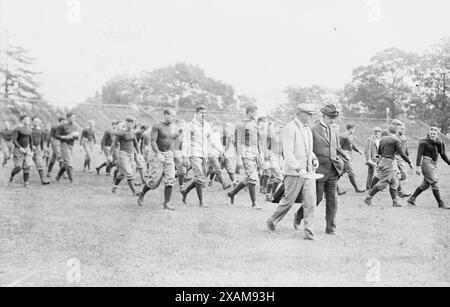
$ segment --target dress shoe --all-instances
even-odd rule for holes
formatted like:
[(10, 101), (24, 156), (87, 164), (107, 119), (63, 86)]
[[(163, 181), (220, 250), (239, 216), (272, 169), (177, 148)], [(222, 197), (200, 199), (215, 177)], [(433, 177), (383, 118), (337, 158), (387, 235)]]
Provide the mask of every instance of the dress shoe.
[(276, 227), (275, 226), (271, 220), (270, 217), (267, 221), (267, 226), (270, 233), (271, 231), (271, 233), (275, 232)]
[(415, 200), (417, 200), (413, 197), (410, 197), (407, 201), (408, 204), (411, 205), (415, 206), (416, 205)]
[(229, 189), (232, 185), (233, 184), (228, 184), (224, 186), (223, 185), (223, 190), (225, 190)]
[(252, 204), (252, 208), (257, 210), (261, 210), (262, 208), (256, 203), (254, 204)]
[(396, 199), (397, 200), (393, 200), (393, 207), (402, 207), (402, 206), (398, 200)]
[(408, 193), (398, 192), (398, 196), (402, 198), (410, 197), (411, 195), (411, 193), (406, 194)]
[(306, 240), (314, 241), (316, 240), (314, 235), (310, 230), (306, 229), (305, 229), (303, 234), (303, 238)]
[(233, 196), (229, 193), (227, 193), (227, 204), (230, 205), (234, 205), (234, 196)]
[(296, 212), (295, 211), (293, 225), (295, 230), (298, 230), (299, 229), (301, 224), (301, 219), (299, 223), (298, 221), (298, 213)]
[(447, 205), (443, 202), (440, 203), (438, 208), (443, 209), (450, 209), (450, 206)]
[(137, 200), (137, 202), (139, 206), (143, 206), (144, 202), (144, 195), (143, 193), (139, 193)]
[(338, 190), (337, 193), (339, 196), (345, 195), (347, 192), (345, 191)]
[(163, 207), (166, 211), (167, 210), (173, 211), (176, 210), (172, 207), (171, 207), (169, 203), (165, 203)]
[(339, 234), (334, 230), (330, 230), (332, 231), (326, 231), (325, 233), (328, 235), (335, 236), (339, 236)]
[(180, 190), (182, 191), (180, 191), (182, 195), (182, 200), (183, 204), (186, 204), (187, 206), (187, 191), (183, 189)]
[(364, 200), (364, 204), (365, 203), (369, 206), (373, 206), (372, 199), (372, 197), (371, 196), (367, 196)]

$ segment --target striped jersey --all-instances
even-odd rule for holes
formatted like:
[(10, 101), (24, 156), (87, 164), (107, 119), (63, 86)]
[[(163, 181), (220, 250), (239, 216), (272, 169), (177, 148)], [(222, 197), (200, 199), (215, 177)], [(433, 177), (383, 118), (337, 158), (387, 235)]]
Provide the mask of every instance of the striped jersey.
[(258, 127), (257, 123), (255, 119), (246, 117), (242, 122), (236, 124), (235, 135), (235, 141), (237, 154), (243, 158), (253, 159), (259, 157), (259, 134)]

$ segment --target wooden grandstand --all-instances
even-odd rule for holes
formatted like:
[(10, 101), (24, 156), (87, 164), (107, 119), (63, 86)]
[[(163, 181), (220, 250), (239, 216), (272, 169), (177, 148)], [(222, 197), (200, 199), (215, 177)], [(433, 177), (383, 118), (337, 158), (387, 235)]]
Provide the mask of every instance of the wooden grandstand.
[[(140, 123), (149, 126), (162, 118), (162, 114), (163, 108), (155, 108), (126, 105), (82, 103), (71, 109), (58, 108), (43, 102), (37, 103), (31, 103), (8, 99), (0, 99), (0, 129), (4, 129), (4, 121), (9, 121), (13, 126), (17, 124), (22, 114), (27, 114), (39, 116), (42, 120), (44, 125), (48, 123), (55, 124), (59, 115), (63, 115), (70, 111), (75, 112), (77, 123), (82, 127), (86, 127), (89, 120), (95, 120), (98, 134), (102, 134), (105, 130), (109, 128), (113, 120), (123, 120), (128, 116), (132, 116)], [(357, 126), (356, 144), (363, 148), (367, 139), (372, 133), (374, 127), (378, 126), (384, 129), (388, 128), (388, 122), (384, 119), (359, 118), (339, 117), (337, 122), (341, 132), (345, 131), (346, 124), (351, 123)], [(405, 120), (408, 139), (408, 147), (412, 149), (417, 147), (418, 141), (426, 136), (429, 126), (418, 120)], [(208, 121), (217, 123), (230, 122), (236, 122), (241, 120), (244, 115), (236, 113), (225, 113), (221, 111), (208, 110)], [(192, 109), (179, 109), (177, 116), (186, 121), (191, 120), (195, 111)], [(450, 145), (450, 139), (444, 135), (440, 135), (441, 139), (445, 142), (448, 148)]]

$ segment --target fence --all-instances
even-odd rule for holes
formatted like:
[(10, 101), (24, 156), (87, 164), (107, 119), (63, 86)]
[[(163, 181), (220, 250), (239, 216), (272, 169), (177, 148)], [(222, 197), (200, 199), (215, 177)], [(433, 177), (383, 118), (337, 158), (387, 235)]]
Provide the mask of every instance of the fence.
[[(85, 127), (88, 121), (92, 119), (96, 122), (97, 130), (99, 133), (109, 128), (112, 120), (120, 120), (128, 116), (134, 117), (137, 121), (149, 126), (162, 118), (162, 114), (163, 108), (156, 108), (126, 105), (82, 103), (70, 110), (77, 115), (76, 121), (80, 126)], [(0, 129), (4, 128), (3, 121), (9, 121), (13, 125), (17, 124), (21, 114), (27, 114), (39, 116), (44, 123), (48, 123), (55, 124), (57, 116), (65, 114), (69, 109), (63, 108), (58, 108), (45, 103), (30, 103), (27, 101), (20, 101), (8, 99), (0, 99)], [(357, 125), (356, 142), (358, 146), (363, 147), (367, 139), (372, 133), (374, 127), (379, 126), (385, 130), (388, 125), (385, 119), (373, 118), (339, 117), (337, 123), (340, 127), (342, 133), (345, 129), (346, 124), (351, 123)], [(408, 147), (412, 148), (416, 148), (420, 139), (424, 138), (427, 134), (429, 126), (418, 120), (405, 120), (408, 139)], [(212, 110), (208, 110), (208, 120), (211, 122), (236, 122), (242, 120), (244, 114), (240, 113)], [(195, 109), (178, 109), (177, 116), (187, 121), (192, 119)], [(440, 135), (441, 139), (445, 142), (448, 148), (450, 145), (450, 139), (444, 135)]]

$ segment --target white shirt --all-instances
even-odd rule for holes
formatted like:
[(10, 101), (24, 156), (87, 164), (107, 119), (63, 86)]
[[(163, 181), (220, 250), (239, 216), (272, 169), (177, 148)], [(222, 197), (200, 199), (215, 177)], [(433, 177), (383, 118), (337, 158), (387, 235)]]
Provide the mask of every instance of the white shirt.
[(198, 121), (194, 118), (191, 122), (187, 123), (185, 131), (183, 145), (183, 157), (195, 157), (208, 158), (208, 139), (211, 134), (211, 127), (209, 123), (205, 121), (202, 123)]
[(209, 148), (208, 155), (211, 157), (217, 157), (221, 155), (224, 151), (223, 144), (222, 146), (221, 139), (221, 133), (218, 131), (213, 131), (210, 136), (209, 141)]

